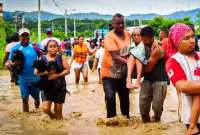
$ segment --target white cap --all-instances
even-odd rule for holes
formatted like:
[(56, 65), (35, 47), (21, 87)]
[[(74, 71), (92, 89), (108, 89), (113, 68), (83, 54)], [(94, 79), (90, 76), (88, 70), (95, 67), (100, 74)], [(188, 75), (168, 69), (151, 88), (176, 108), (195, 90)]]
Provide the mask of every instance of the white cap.
[(21, 28), (18, 33), (20, 37), (23, 33), (27, 33), (30, 34), (30, 33), (29, 29), (25, 28)]

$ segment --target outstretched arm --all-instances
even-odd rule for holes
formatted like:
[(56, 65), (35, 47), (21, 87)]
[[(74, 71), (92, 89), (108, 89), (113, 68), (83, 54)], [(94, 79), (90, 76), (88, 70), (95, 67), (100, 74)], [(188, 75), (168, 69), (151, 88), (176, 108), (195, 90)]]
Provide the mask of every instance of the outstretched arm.
[(91, 50), (88, 48), (88, 54), (93, 54), (97, 51), (97, 47), (95, 47), (95, 48)]

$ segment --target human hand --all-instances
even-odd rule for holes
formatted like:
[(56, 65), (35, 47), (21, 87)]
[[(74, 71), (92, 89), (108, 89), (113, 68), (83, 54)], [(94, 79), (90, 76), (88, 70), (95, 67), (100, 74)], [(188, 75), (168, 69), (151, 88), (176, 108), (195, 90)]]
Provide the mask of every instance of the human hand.
[(48, 76), (48, 80), (54, 80), (58, 78), (59, 76), (59, 74), (53, 74)]
[(42, 72), (38, 75), (40, 76), (44, 76), (49, 74), (49, 72), (47, 71), (43, 72)]
[(94, 72), (95, 68), (91, 68), (93, 69), (90, 71)]

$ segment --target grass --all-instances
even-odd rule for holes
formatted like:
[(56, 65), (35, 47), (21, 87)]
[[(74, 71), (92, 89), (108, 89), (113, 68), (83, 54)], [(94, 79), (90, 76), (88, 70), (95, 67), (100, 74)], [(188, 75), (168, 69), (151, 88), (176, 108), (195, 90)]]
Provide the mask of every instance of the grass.
[(1, 45), (0, 48), (0, 69), (3, 69), (4, 65), (3, 67), (3, 62), (5, 51), (5, 46)]

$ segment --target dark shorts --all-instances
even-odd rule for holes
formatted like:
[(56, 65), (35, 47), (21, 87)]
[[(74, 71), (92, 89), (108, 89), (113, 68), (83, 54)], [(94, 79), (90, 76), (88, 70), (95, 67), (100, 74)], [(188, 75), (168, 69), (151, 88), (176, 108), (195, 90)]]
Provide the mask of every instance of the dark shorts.
[(53, 89), (55, 90), (43, 90), (41, 91), (41, 95), (42, 101), (50, 101), (55, 103), (62, 104), (65, 102), (66, 92), (65, 90), (60, 90), (60, 92), (57, 88), (57, 90)]

